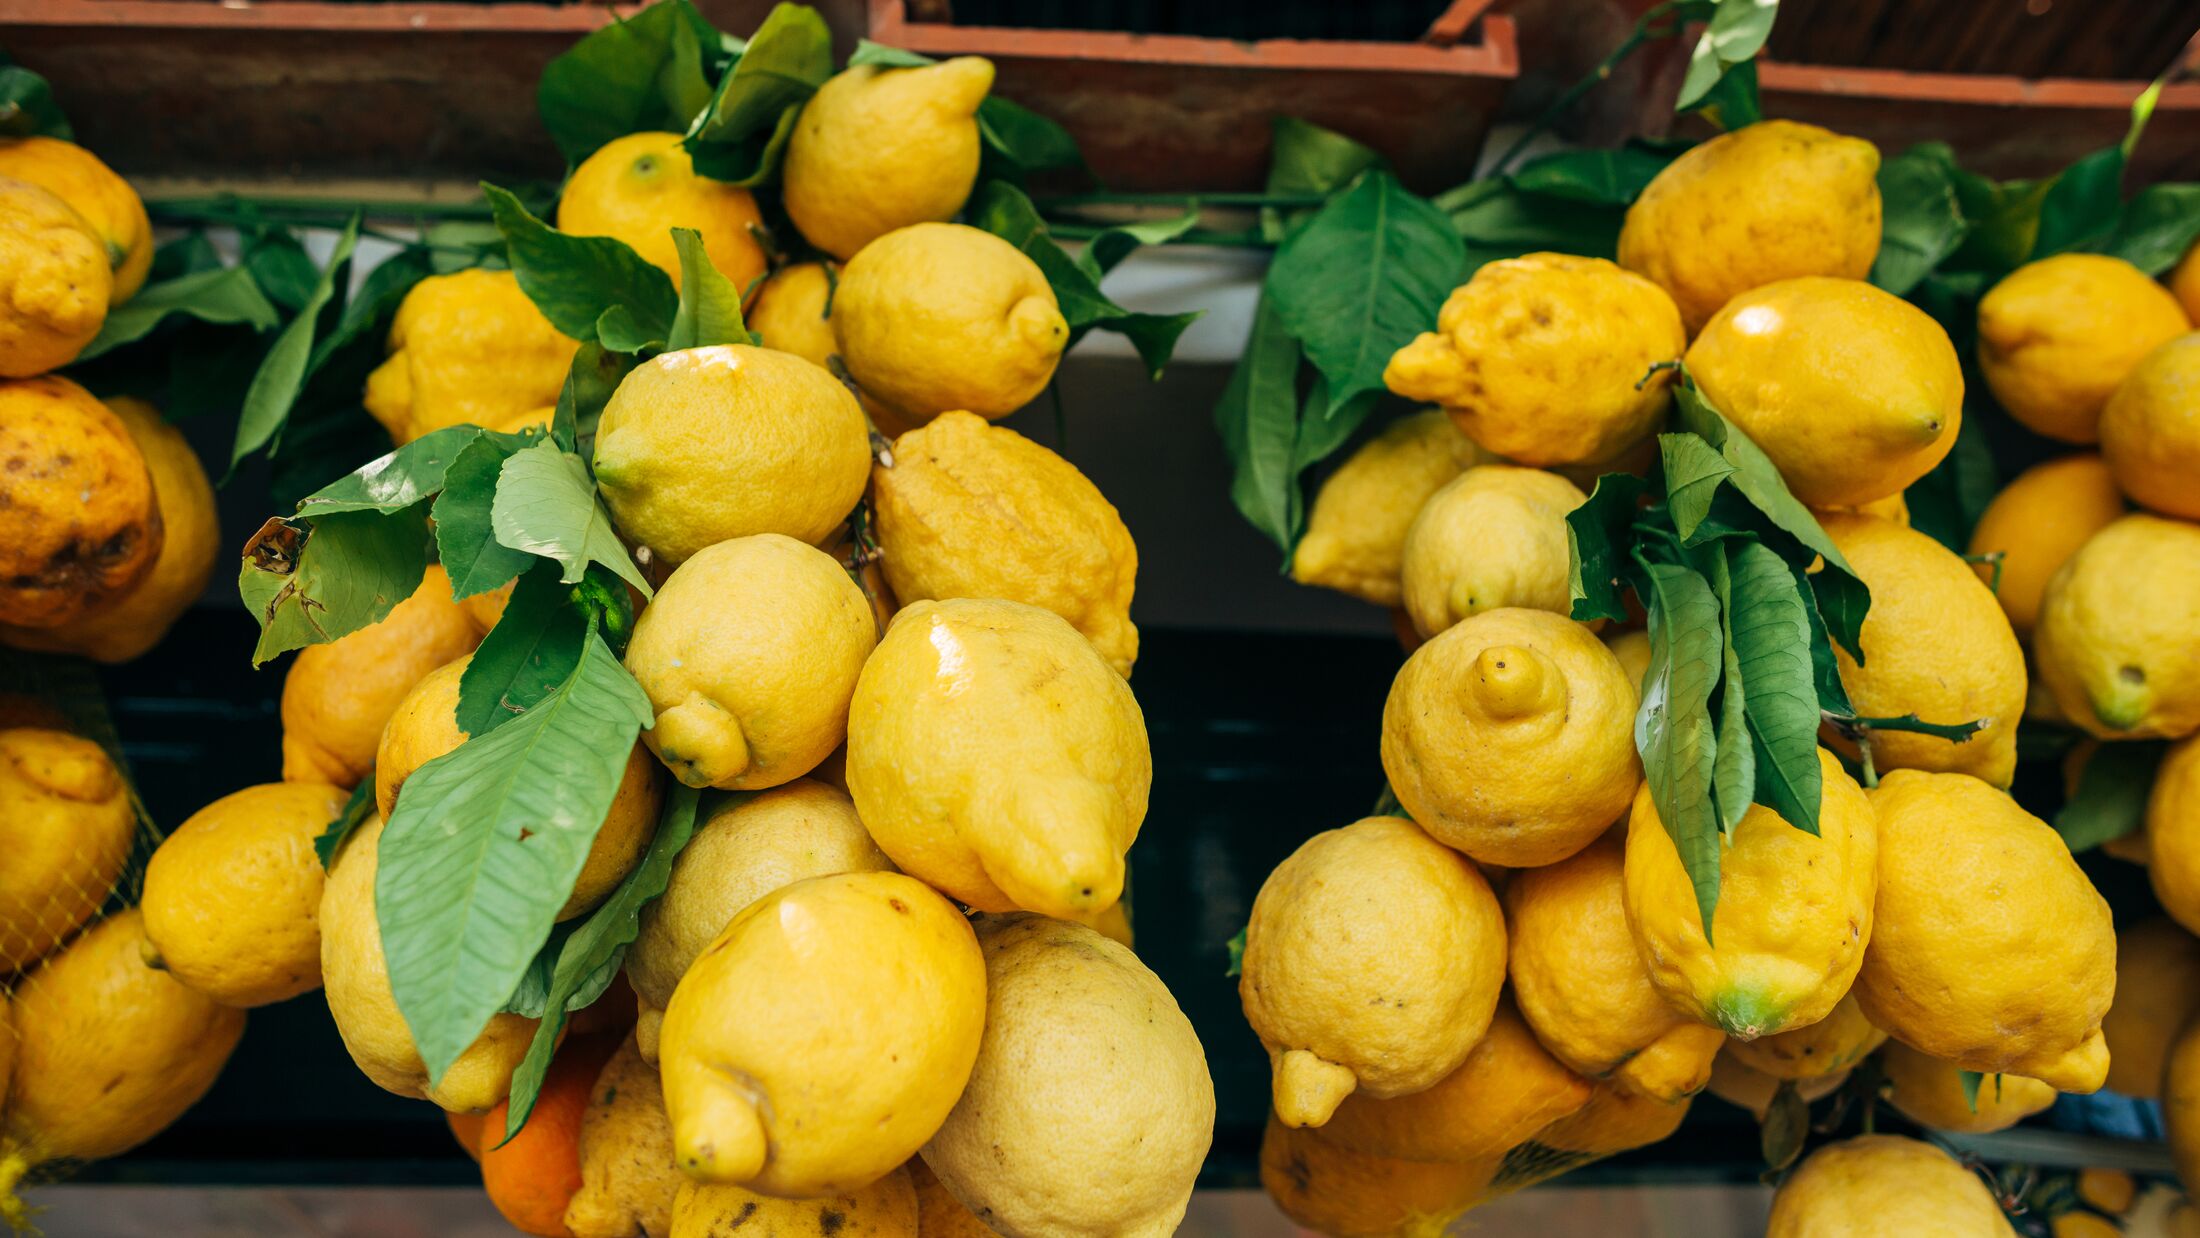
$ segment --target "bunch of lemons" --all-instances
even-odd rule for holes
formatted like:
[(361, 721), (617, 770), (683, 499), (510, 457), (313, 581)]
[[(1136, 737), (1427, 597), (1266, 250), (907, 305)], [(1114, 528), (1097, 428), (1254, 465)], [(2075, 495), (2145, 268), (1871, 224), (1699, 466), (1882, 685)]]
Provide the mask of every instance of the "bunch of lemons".
[[(2032, 429), (2101, 450), (2048, 463), (2013, 482), (1978, 525), (1976, 564), (1909, 527), (1903, 493), (1951, 451), (1964, 410), (1964, 365), (1935, 319), (1867, 282), (1882, 231), (1875, 148), (1813, 126), (1768, 120), (1693, 147), (1658, 175), (1627, 213), (1615, 261), (1546, 252), (1483, 265), (1387, 368), (1391, 391), (1436, 407), (1399, 419), (1348, 457), (1320, 489), (1292, 573), (1393, 609), (1409, 652), (1383, 711), (1381, 757), (1400, 810), (1315, 836), (1273, 872), (1253, 905), (1239, 993), (1273, 1064), (1273, 1107), (1262, 1177), (1287, 1214), (1328, 1235), (1429, 1233), (1490, 1196), (1670, 1133), (1701, 1089), (1763, 1114), (1779, 1089), (1823, 1096), (1872, 1055), (1888, 1101), (1923, 1127), (1997, 1131), (2073, 1091), (2166, 1092), (2200, 1150), (2200, 1037), (2176, 1038), (2200, 988), (2200, 944), (2168, 922), (2126, 932), (2125, 952), (2148, 981), (2121, 990), (2110, 911), (2057, 832), (2009, 796), (2026, 704), (2105, 739), (2175, 739), (2148, 816), (2155, 886), (2174, 916), (2200, 928), (2200, 703), (2200, 339), (2177, 295), (2200, 296), (2200, 258), (2189, 258), (2165, 288), (2118, 258), (2050, 257), (2013, 272), (1981, 300), (1978, 362), (1996, 399)], [(1762, 449), (1872, 592), (1859, 659), (1837, 650), (1839, 677), (1859, 716), (1980, 720), (1968, 742), (1880, 731), (1860, 785), (1851, 742), (1828, 729), (1816, 833), (1753, 805), (1724, 840), (1712, 932), (1644, 781), (1633, 734), (1651, 643), (1633, 624), (1585, 625), (1570, 618), (1568, 515), (1598, 474), (1647, 469), (1671, 407), (1676, 359), (1705, 399)], [(2010, 1233), (1982, 1180), (1928, 1143), (1878, 1136), (1821, 1149), (1783, 1187), (1771, 1234), (1839, 1232), (1900, 1202), (1919, 1233)], [(1963, 1072), (1986, 1076), (1973, 1102)]]

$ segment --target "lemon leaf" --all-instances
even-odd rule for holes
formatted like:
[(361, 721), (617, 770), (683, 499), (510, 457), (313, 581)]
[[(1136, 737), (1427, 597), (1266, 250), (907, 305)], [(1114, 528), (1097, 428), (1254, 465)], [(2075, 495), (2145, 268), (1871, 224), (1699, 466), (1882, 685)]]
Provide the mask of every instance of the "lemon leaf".
[(977, 108), (976, 119), (985, 149), (1021, 173), (1082, 168), (1085, 162), (1075, 138), (1060, 124), (1000, 95), (988, 95)]
[(746, 330), (741, 309), (742, 293), (709, 259), (699, 232), (686, 228), (672, 228), (682, 272), (679, 301), (664, 345), (669, 352), (719, 344), (755, 344), (755, 338)]
[(132, 300), (111, 310), (97, 335), (78, 355), (78, 363), (88, 361), (114, 349), (141, 339), (172, 315), (185, 315), (212, 324), (243, 324), (258, 332), (272, 329), (281, 318), (245, 267), (231, 267), (200, 271), (144, 287)]
[(314, 341), (321, 311), (336, 294), (337, 285), (348, 275), (350, 260), (357, 241), (362, 216), (355, 212), (339, 235), (329, 261), (296, 316), (282, 329), (258, 368), (243, 400), (231, 457), (231, 467), (278, 437), (310, 373)]
[(454, 599), (468, 598), (500, 587), (529, 567), (533, 557), (497, 542), (492, 520), (494, 498), (505, 460), (537, 439), (482, 431), (459, 451), (447, 470), (432, 509), (439, 558), (449, 578)]
[(611, 237), (582, 237), (565, 234), (540, 221), (508, 190), (483, 182), (497, 226), (504, 236), (511, 265), (521, 289), (558, 331), (583, 342), (599, 341), (601, 325), (608, 315), (630, 325), (619, 341), (601, 340), (618, 351), (636, 351), (647, 342), (666, 339), (679, 300), (670, 278), (623, 242)]
[(1963, 1093), (1967, 1108), (1973, 1114), (1977, 1114), (1977, 1100), (1984, 1078), (1983, 1072), (1968, 1070), (1958, 1070), (1959, 1085)]
[(1195, 198), (1182, 214), (1169, 218), (1115, 226), (1098, 233), (1090, 239), (1075, 260), (1077, 266), (1097, 284), (1108, 272), (1141, 246), (1164, 243), (1182, 235), (1198, 225), (1202, 214)]
[(862, 37), (847, 62), (848, 67), (867, 65), (877, 65), (883, 67), (921, 67), (937, 63), (934, 59), (911, 51), (874, 42)]
[(1653, 802), (1691, 880), (1707, 942), (1711, 939), (1719, 888), (1721, 838), (1711, 789), (1717, 745), (1707, 704), (1721, 672), (1723, 644), (1718, 603), (1705, 579), (1692, 568), (1649, 560), (1636, 551), (1647, 612), (1651, 654), (1635, 724), (1635, 740)]
[(485, 636), (462, 673), (455, 717), (458, 727), (470, 736), (481, 736), (526, 711), (566, 680), (581, 658), (590, 629), (586, 612), (573, 603), (573, 587), (560, 581), (555, 563), (534, 559), (535, 566), (522, 574), (498, 624)]
[(548, 440), (513, 454), (502, 466), (492, 509), (492, 524), (497, 540), (511, 549), (555, 560), (565, 568), (561, 578), (567, 585), (580, 582), (590, 562), (604, 564), (648, 598), (652, 590), (615, 531), (584, 461)]
[(684, 145), (703, 175), (747, 187), (763, 183), (775, 173), (801, 106), (832, 74), (831, 34), (819, 12), (807, 6), (780, 2), (768, 14), (687, 132)]
[(427, 505), (422, 503), (389, 515), (373, 510), (336, 512), (303, 524), (270, 519), (245, 547), (239, 578), (239, 595), (262, 629), (252, 656), (255, 667), (286, 651), (334, 640), (379, 621), (420, 586), (428, 559)]
[(1900, 297), (1906, 295), (1937, 267), (1958, 251), (1972, 228), (1961, 207), (1952, 152), (1943, 144), (1920, 144), (1881, 164), (1876, 177), (1883, 205), (1882, 240), (1869, 277), (1873, 284)]
[(537, 104), (546, 129), (569, 164), (577, 164), (600, 147), (621, 136), (640, 131), (684, 131), (712, 96), (703, 67), (702, 48), (720, 46), (721, 36), (688, 0), (663, 0), (585, 36), (546, 65), (538, 81)]
[(1760, 1130), (1760, 1149), (1769, 1169), (1775, 1172), (1784, 1170), (1798, 1159), (1807, 1140), (1810, 1127), (1809, 1105), (1800, 1094), (1798, 1082), (1791, 1080), (1781, 1080), (1768, 1104)]
[[(1740, 69), (1749, 69), (1749, 100), (1754, 110), (1755, 94), (1754, 61), (1771, 32), (1777, 12), (1777, 0), (1716, 0), (1706, 27), (1691, 52), (1690, 63), (1675, 105), (1677, 113), (1729, 103), (1715, 92)], [(1724, 128), (1734, 129), (1759, 119), (1754, 113), (1746, 120), (1727, 113), (1718, 119)]]
[(333, 864), (336, 853), (351, 833), (373, 815), (375, 808), (375, 780), (370, 769), (355, 786), (343, 807), (315, 839), (313, 844), (316, 855), (325, 870)]
[(1588, 499), (1568, 513), (1570, 617), (1583, 623), (1597, 619), (1625, 620), (1625, 576), (1628, 569), (1629, 531), (1648, 483), (1642, 478), (1624, 472), (1601, 475)]
[(561, 446), (586, 455), (591, 447), (601, 413), (617, 386), (641, 361), (635, 355), (608, 350), (599, 344), (583, 344), (576, 354), (553, 415), (552, 435)]
[(1515, 190), (1595, 205), (1623, 207), (1632, 203), (1653, 178), (1675, 159), (1684, 146), (1631, 141), (1618, 149), (1555, 152), (1528, 162), (1505, 178)]
[(1225, 972), (1225, 977), (1236, 978), (1242, 973), (1243, 955), (1249, 930), (1242, 928), (1224, 944), (1228, 957), (1228, 966)]
[(0, 53), (0, 139), (41, 136), (74, 141), (74, 131), (52, 96), (50, 84), (37, 73), (6, 61), (5, 53)]
[(1737, 470), (1711, 444), (1697, 434), (1660, 434), (1658, 439), (1669, 512), (1674, 528), (1684, 543), (1692, 542), (1700, 526), (1709, 515), (1719, 488)]
[(1300, 408), (1296, 384), (1301, 354), (1299, 343), (1283, 326), (1267, 296), (1258, 305), (1248, 342), (1215, 409), (1216, 424), (1233, 467), (1230, 497), (1246, 520), (1277, 544), (1288, 559), (1296, 544), (1303, 518), (1302, 501), (1294, 469)]
[(2075, 854), (2143, 829), (2147, 803), (2167, 744), (2151, 741), (2100, 744), (2087, 760), (2074, 792), (2051, 822)]
[(1813, 683), (1820, 710), (1825, 713), (1848, 714), (1853, 708), (1840, 678), (1839, 667), (1826, 624), (1819, 609), (1813, 576), (1809, 574), (1805, 566), (1790, 562), (1788, 566), (1804, 608), (1805, 616), (1810, 628), (1810, 647)]
[(1802, 590), (1791, 568), (1780, 556), (1757, 541), (1734, 541), (1722, 544), (1729, 577), (1726, 611), (1727, 642), (1732, 660), (1742, 680), (1748, 742), (1753, 748), (1753, 783), (1749, 796), (1804, 832), (1816, 835), (1822, 795), (1822, 773), (1817, 754), (1821, 707), (1814, 676), (1813, 650), (1825, 640), (1813, 631)]
[(1724, 630), (1718, 712), (1714, 724), (1715, 749), (1711, 783), (1712, 799), (1720, 832), (1732, 834), (1755, 796), (1757, 772), (1749, 725), (1744, 674), (1733, 635), (1737, 617), (1732, 578), (1724, 545), (1713, 544), (1692, 558), (1706, 578), (1720, 607)]
[(2113, 230), (2097, 244), (2098, 251), (2127, 260), (2149, 275), (2158, 275), (2175, 264), (2200, 236), (2200, 184), (2155, 184), (2140, 191), (2122, 206)]
[[(1357, 175), (1381, 163), (1381, 156), (1371, 148), (1347, 136), (1294, 117), (1278, 116), (1272, 122), (1272, 155), (1264, 189), (1267, 195), (1305, 195), (1323, 198), (1350, 183)], [(1289, 230), (1314, 213), (1313, 206), (1289, 211), (1265, 206), (1260, 213), (1263, 239), (1273, 244), (1282, 241)]]
[(363, 465), (344, 477), (306, 497), (298, 504), (298, 515), (315, 520), (336, 512), (374, 511), (390, 515), (429, 499), (444, 487), (448, 470), (459, 455), (485, 433), (478, 427), (466, 424), (438, 429)]

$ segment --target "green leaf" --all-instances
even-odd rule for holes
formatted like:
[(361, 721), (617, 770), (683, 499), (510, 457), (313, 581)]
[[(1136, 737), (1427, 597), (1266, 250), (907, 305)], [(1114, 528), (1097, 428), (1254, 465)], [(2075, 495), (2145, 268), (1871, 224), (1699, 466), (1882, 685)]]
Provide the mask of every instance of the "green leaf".
[(1752, 798), (1806, 833), (1817, 834), (1823, 774), (1818, 759), (1820, 703), (1814, 676), (1813, 647), (1826, 639), (1814, 631), (1803, 592), (1792, 569), (1779, 555), (1756, 541), (1731, 541), (1723, 545), (1730, 581), (1726, 607), (1727, 640), (1741, 675), (1755, 772)]
[(1075, 138), (1060, 124), (1004, 97), (990, 94), (979, 106), (976, 116), (983, 144), (1017, 171), (1028, 173), (1084, 167), (1084, 160)]
[(408, 249), (392, 255), (369, 272), (345, 307), (337, 326), (327, 337), (317, 343), (310, 371), (317, 372), (335, 352), (364, 335), (371, 333), (391, 315), (414, 286), (435, 272), (427, 254), (417, 249)]
[(1971, 222), (1971, 231), (1950, 264), (1999, 276), (2022, 264), (2034, 252), (2042, 206), (2054, 179), (1997, 181), (1957, 170), (1954, 183), (1965, 218)]
[(1470, 275), (1488, 262), (1545, 251), (1609, 258), (1616, 256), (1617, 239), (1624, 217), (1624, 209), (1522, 191), (1506, 180), (1488, 180), (1470, 183), (1438, 197), (1434, 203), (1444, 211), (1464, 241), (1465, 263), (1463, 274)]
[(1583, 150), (1556, 152), (1530, 161), (1506, 178), (1515, 190), (1591, 204), (1623, 207), (1632, 203), (1646, 186), (1679, 154), (1677, 149), (1632, 142), (1616, 150)]
[(1710, 513), (1712, 503), (1720, 487), (1737, 470), (1707, 440), (1693, 433), (1660, 434), (1659, 443), (1668, 509), (1675, 529), (1684, 543), (1692, 543), (1699, 526)]
[(937, 63), (934, 59), (911, 51), (874, 42), (862, 37), (847, 62), (848, 67), (871, 65), (894, 68), (921, 67)]
[(592, 442), (601, 413), (617, 386), (641, 361), (634, 355), (608, 351), (599, 344), (583, 344), (576, 354), (554, 414), (552, 426), (553, 437), (565, 448), (585, 453)]
[(375, 780), (370, 770), (355, 786), (341, 810), (314, 840), (314, 852), (325, 870), (333, 864), (336, 853), (354, 830), (372, 816), (376, 807)]
[(1839, 666), (1825, 620), (1820, 611), (1813, 576), (1801, 565), (1789, 563), (1789, 569), (1804, 607), (1810, 630), (1810, 649), (1812, 668), (1812, 680), (1820, 710), (1827, 713), (1846, 714), (1853, 710), (1840, 677)]
[(433, 224), (422, 235), (421, 244), (428, 249), (431, 274), (445, 274), (477, 267), (488, 269), (508, 269), (503, 236), (493, 222), (457, 219)]
[(1328, 403), (1325, 380), (1317, 376), (1310, 388), (1299, 415), (1292, 455), (1292, 471), (1294, 480), (1310, 467), (1337, 451), (1362, 425), (1375, 406), (1379, 393), (1366, 391), (1332, 415), (1323, 415)]
[(1464, 263), (1463, 244), (1445, 216), (1425, 200), (1408, 193), (1391, 173), (1370, 169), (1281, 245), (1267, 277), (1266, 288), (1286, 328), (1303, 344), (1308, 358), (1328, 382), (1331, 413), (1364, 391), (1381, 390), (1383, 370), (1395, 351), (1432, 326)]
[(1731, 835), (1754, 799), (1756, 778), (1755, 759), (1747, 716), (1746, 680), (1734, 637), (1736, 610), (1729, 564), (1723, 546), (1713, 545), (1692, 559), (1699, 562), (1720, 607), (1725, 634), (1722, 646), (1720, 705), (1714, 728), (1715, 753), (1712, 769), (1712, 798), (1719, 830)]
[(740, 188), (756, 188), (772, 181), (777, 176), (804, 104), (791, 102), (784, 108), (771, 128), (759, 131), (737, 142), (690, 146), (692, 164), (697, 174)]
[(1959, 1085), (1963, 1093), (1968, 1110), (1975, 1114), (1977, 1110), (1977, 1099), (1984, 1077), (1982, 1072), (1967, 1070), (1959, 1070)]
[(263, 224), (246, 242), (241, 261), (269, 300), (294, 314), (302, 309), (312, 295), (320, 273), (300, 241), (288, 228)]
[(1707, 941), (1711, 938), (1719, 887), (1720, 833), (1711, 788), (1717, 746), (1707, 703), (1721, 672), (1722, 638), (1718, 603), (1705, 579), (1690, 568), (1644, 561), (1637, 555), (1645, 584), (1651, 654), (1635, 724), (1635, 740), (1654, 804), (1691, 880)]
[(492, 509), (492, 524), (498, 541), (510, 548), (558, 561), (565, 569), (561, 579), (567, 584), (579, 583), (589, 562), (604, 564), (648, 598), (653, 591), (624, 546), (598, 496), (586, 463), (577, 455), (564, 451), (552, 440), (515, 453), (503, 464)]
[(40, 136), (74, 141), (74, 131), (54, 100), (48, 82), (35, 72), (17, 65), (6, 63), (4, 53), (0, 53), (0, 139)]
[(377, 622), (419, 587), (428, 559), (427, 511), (425, 504), (389, 515), (371, 511), (339, 512), (313, 520), (310, 527), (270, 520), (246, 547), (239, 579), (240, 597), (262, 628), (252, 657), (255, 667), (286, 651), (333, 640)]
[(1760, 1150), (1770, 1172), (1784, 1171), (1798, 1159), (1807, 1141), (1811, 1126), (1809, 1104), (1801, 1095), (1798, 1081), (1780, 1080), (1769, 1102), (1760, 1129)]
[(1296, 545), (1303, 516), (1297, 475), (1294, 471), (1299, 411), (1297, 380), (1301, 352), (1299, 344), (1284, 327), (1269, 298), (1264, 294), (1258, 305), (1248, 342), (1215, 410), (1216, 424), (1233, 467), (1230, 499), (1248, 522), (1275, 542), (1288, 559)]
[(638, 917), (645, 904), (664, 893), (675, 859), (693, 835), (699, 791), (676, 783), (666, 798), (652, 843), (636, 866), (602, 903), (561, 940), (549, 980), (542, 1019), (523, 1059), (514, 1072), (507, 1113), (506, 1140), (517, 1133), (529, 1117), (549, 1067), (567, 1012), (591, 1003), (613, 976), (626, 950), (639, 934)]
[(2200, 237), (2200, 183), (2148, 185), (2123, 204), (2114, 228), (2098, 245), (2100, 252), (2123, 258), (2150, 275), (2159, 275), (2174, 265)]
[(636, 734), (653, 717), (648, 698), (600, 639), (592, 635), (570, 677), (528, 712), (420, 766), (409, 778), (381, 836), (375, 900), (392, 992), (434, 1082), (438, 1081), (515, 989), (567, 899), (622, 780)]
[(1880, 165), (1877, 180), (1883, 204), (1882, 241), (1870, 275), (1871, 283), (1898, 296), (1907, 295), (1924, 277), (1958, 250), (1970, 231), (1957, 193), (1954, 164), (1945, 144), (1917, 145)]
[(574, 587), (559, 580), (555, 564), (540, 560), (521, 577), (498, 624), (486, 635), (462, 674), (456, 716), (458, 727), (470, 736), (480, 736), (525, 712), (565, 681), (580, 661), (591, 630), (586, 611), (573, 603)]
[(663, 0), (587, 35), (544, 67), (538, 82), (537, 104), (546, 128), (569, 164), (577, 164), (600, 147), (626, 134), (644, 131), (683, 131), (712, 98), (702, 67), (701, 47), (718, 45), (720, 35), (687, 0)]
[(281, 331), (259, 367), (244, 398), (231, 458), (232, 467), (276, 437), (284, 426), (308, 376), (319, 315), (335, 293), (336, 284), (348, 272), (349, 260), (357, 242), (361, 216), (355, 212), (339, 235), (329, 263), (321, 273), (299, 314)]
[(1970, 401), (1951, 450), (1934, 469), (1904, 492), (1913, 528), (1932, 537), (1957, 554), (1965, 553), (1974, 527), (1999, 489), (1999, 475), (1984, 426), (1984, 401)]
[[(167, 282), (188, 275), (220, 269), (225, 265), (219, 252), (202, 229), (183, 234), (157, 245), (147, 277), (152, 284)], [(149, 287), (140, 291), (141, 298)]]
[(1226, 977), (1235, 978), (1241, 974), (1248, 929), (1242, 928), (1225, 943), (1229, 959), (1228, 967), (1225, 973)]
[(2112, 231), (2122, 210), (2122, 179), (2126, 161), (2121, 149), (2112, 147), (2084, 156), (2057, 176), (2041, 201), (2035, 245), (2030, 256), (2034, 260), (2098, 243)]
[(667, 352), (721, 344), (754, 344), (756, 339), (745, 329), (741, 306), (742, 292), (709, 260), (699, 231), (686, 228), (671, 229), (681, 264), (682, 276), (677, 307), (664, 343)]
[(1567, 514), (1569, 553), (1570, 616), (1581, 623), (1601, 618), (1620, 622), (1626, 619), (1624, 578), (1629, 560), (1630, 529), (1649, 484), (1642, 478), (1624, 472), (1601, 475), (1587, 500)]
[(683, 144), (705, 175), (749, 188), (763, 183), (775, 174), (803, 103), (833, 74), (831, 33), (815, 8), (782, 2), (765, 18), (690, 130)]
[[(1709, 22), (1691, 53), (1689, 66), (1674, 107), (1678, 114), (1721, 102), (1713, 92), (1740, 69), (1749, 69), (1749, 94), (1753, 104), (1755, 93), (1754, 58), (1760, 53), (1771, 31), (1777, 11), (1777, 0), (1718, 0)], [(1730, 115), (1719, 118), (1724, 128), (1733, 129), (1756, 121), (1757, 114), (1745, 120)]]
[(2158, 768), (2167, 747), (2158, 741), (2101, 743), (2087, 760), (2074, 791), (2052, 822), (2074, 854), (2141, 830)]
[(650, 341), (666, 339), (679, 300), (670, 278), (616, 238), (569, 236), (534, 218), (511, 192), (485, 182), (482, 187), (502, 234), (519, 285), (545, 317), (564, 334), (587, 343), (599, 339), (599, 323), (614, 310), (627, 316), (637, 332)]
[[(1363, 172), (1381, 163), (1381, 156), (1371, 148), (1349, 137), (1293, 117), (1279, 116), (1272, 120), (1272, 155), (1264, 190), (1269, 195), (1327, 196), (1344, 187)], [(1272, 244), (1281, 242), (1289, 229), (1314, 213), (1313, 208), (1286, 211), (1264, 207), (1261, 213), (1263, 239)]]
[(435, 430), (363, 466), (338, 481), (310, 495), (299, 504), (299, 516), (314, 520), (335, 512), (368, 511), (391, 514), (410, 508), (434, 496), (444, 486), (446, 473), (458, 455), (484, 433), (478, 426), (458, 425)]
[(1115, 226), (1100, 232), (1089, 241), (1075, 260), (1078, 267), (1096, 284), (1127, 256), (1141, 246), (1165, 243), (1196, 227), (1202, 217), (1196, 198), (1182, 214), (1171, 218)]
[(273, 329), (281, 317), (244, 267), (232, 267), (201, 271), (146, 286), (128, 302), (111, 310), (96, 337), (78, 355), (78, 362), (88, 361), (113, 349), (142, 339), (164, 320), (180, 313), (212, 324), (245, 324), (256, 332)]
[(449, 463), (432, 510), (439, 559), (449, 578), (454, 599), (464, 599), (501, 587), (537, 561), (532, 556), (497, 542), (493, 525), (493, 503), (505, 462), (515, 453), (542, 440), (535, 436), (479, 432)]

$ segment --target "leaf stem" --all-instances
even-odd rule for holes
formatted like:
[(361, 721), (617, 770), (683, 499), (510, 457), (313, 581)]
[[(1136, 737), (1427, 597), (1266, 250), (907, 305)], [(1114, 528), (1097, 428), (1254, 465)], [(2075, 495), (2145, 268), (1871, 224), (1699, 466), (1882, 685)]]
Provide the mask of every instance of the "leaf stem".
[(1985, 730), (1991, 720), (1979, 719), (1953, 724), (1926, 723), (1914, 712), (1898, 716), (1878, 717), (1864, 717), (1825, 712), (1824, 719), (1846, 736), (1861, 743), (1871, 731), (1884, 731), (1918, 733), (1960, 743)]
[(1999, 588), (2001, 583), (2006, 551), (1993, 551), (1980, 554), (1964, 554), (1960, 556), (1964, 561), (1975, 564), (1984, 563), (1991, 564), (1993, 569), (1989, 585), (1990, 591), (1998, 596)]
[(1304, 208), (1317, 208), (1327, 203), (1329, 195), (1309, 193), (1224, 192), (1177, 193), (1170, 192), (1096, 192), (1034, 196), (1035, 205), (1063, 209), (1110, 205), (1149, 206), (1173, 206), (1181, 211), (1194, 206)]
[(1669, 37), (1678, 32), (1682, 24), (1678, 19), (1666, 27), (1653, 29), (1654, 25), (1672, 16), (1687, 0), (1667, 0), (1644, 12), (1626, 38), (1588, 73), (1550, 104), (1491, 166), (1489, 176), (1492, 180), (1505, 174), (1533, 141), (1552, 126), (1568, 110), (1597, 86), (1607, 80), (1620, 64), (1649, 41)]

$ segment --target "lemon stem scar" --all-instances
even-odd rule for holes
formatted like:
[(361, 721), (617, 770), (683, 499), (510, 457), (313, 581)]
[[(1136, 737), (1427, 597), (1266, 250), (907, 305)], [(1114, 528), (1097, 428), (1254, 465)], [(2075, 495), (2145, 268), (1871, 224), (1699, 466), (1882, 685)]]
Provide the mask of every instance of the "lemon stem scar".
[(1785, 1004), (1775, 1002), (1762, 990), (1754, 988), (1730, 987), (1715, 994), (1706, 1011), (1709, 1020), (1730, 1035), (1746, 1041), (1777, 1030), (1786, 1017), (1787, 1008)]

